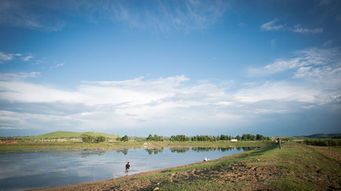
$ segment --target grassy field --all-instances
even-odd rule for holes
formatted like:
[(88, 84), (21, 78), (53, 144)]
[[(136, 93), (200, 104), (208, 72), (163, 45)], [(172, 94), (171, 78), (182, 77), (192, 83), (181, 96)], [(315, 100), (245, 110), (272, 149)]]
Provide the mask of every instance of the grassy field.
[(182, 190), (186, 191), (209, 190), (307, 190), (311, 191), (316, 190), (341, 190), (341, 164), (340, 157), (341, 151), (340, 147), (320, 147), (294, 143), (286, 143), (280, 150), (276, 145), (259, 148), (259, 149), (238, 154), (211, 161), (198, 163), (179, 167), (138, 174), (109, 180), (63, 187), (51, 188), (46, 190), (150, 190)]
[(26, 139), (34, 140), (35, 139), (43, 139), (60, 138), (81, 138), (81, 135), (84, 134), (92, 136), (103, 136), (109, 138), (117, 138), (118, 136), (116, 135), (103, 133), (97, 132), (80, 132), (62, 131), (56, 131), (54, 132), (53, 132), (37, 136), (34, 136), (26, 137)]
[(227, 141), (205, 142), (172, 142), (170, 141), (158, 142), (129, 141), (127, 142), (111, 142), (93, 143), (71, 142), (20, 142), (13, 144), (0, 144), (0, 153), (28, 152), (42, 152), (62, 150), (66, 151), (71, 150), (111, 150), (115, 149), (136, 148), (143, 147), (148, 148), (171, 147), (263, 147), (271, 144), (271, 142), (263, 141), (253, 141), (233, 142)]

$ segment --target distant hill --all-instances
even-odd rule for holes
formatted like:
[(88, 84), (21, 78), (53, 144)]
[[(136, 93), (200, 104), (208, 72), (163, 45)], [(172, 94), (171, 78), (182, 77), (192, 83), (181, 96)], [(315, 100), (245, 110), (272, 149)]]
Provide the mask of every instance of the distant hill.
[(337, 134), (316, 134), (305, 136), (299, 136), (301, 137), (316, 138), (341, 138), (341, 134), (339, 133)]
[(53, 132), (41, 135), (35, 136), (33, 137), (38, 138), (80, 138), (82, 134), (85, 134), (93, 136), (103, 136), (109, 138), (114, 138), (119, 137), (116, 135), (103, 133), (95, 132), (80, 132), (62, 131), (56, 131), (54, 132)]

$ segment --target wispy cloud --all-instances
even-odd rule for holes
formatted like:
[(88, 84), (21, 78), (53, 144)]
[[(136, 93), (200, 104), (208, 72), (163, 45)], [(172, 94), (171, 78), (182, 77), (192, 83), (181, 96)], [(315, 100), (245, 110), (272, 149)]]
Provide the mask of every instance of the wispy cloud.
[(32, 58), (33, 60), (33, 56), (31, 55), (19, 53), (12, 53), (0, 52), (0, 64), (6, 64), (4, 63), (9, 62), (14, 60), (19, 59), (26, 62), (31, 60)]
[(304, 28), (299, 24), (296, 25), (292, 28), (289, 30), (296, 33), (321, 33), (323, 32), (323, 28)]
[[(71, 16), (85, 19), (91, 22), (100, 22), (103, 20), (110, 20), (123, 23), (131, 27), (136, 28), (164, 32), (175, 30), (188, 31), (198, 29), (204, 29), (211, 25), (216, 23), (220, 17), (222, 17), (227, 8), (229, 2), (221, 0), (217, 0), (209, 1), (205, 0), (195, 1), (191, 0), (179, 1), (162, 1), (144, 2), (142, 6), (139, 1), (116, 1), (100, 0), (95, 2), (86, 0), (84, 1), (67, 1), (49, 2), (37, 1), (29, 2), (14, 0), (5, 0), (0, 2), (0, 24), (50, 31), (56, 31), (60, 30), (66, 25), (65, 16)], [(36, 11), (36, 9), (42, 9), (42, 11)]]
[[(46, 9), (50, 9), (52, 11), (48, 3), (44, 3), (40, 1), (32, 1), (30, 2), (14, 0), (15, 1), (9, 0), (2, 0), (0, 3), (0, 24), (5, 25), (17, 27), (21, 27), (41, 30), (48, 31), (57, 31), (63, 28), (65, 24), (65, 22), (53, 16), (52, 18), (50, 14), (40, 15), (46, 12)], [(35, 10), (39, 8), (44, 8), (40, 12)]]
[(302, 67), (311, 66), (318, 66), (338, 63), (340, 58), (340, 48), (323, 49), (313, 48), (297, 51), (291, 58), (279, 59), (276, 60), (272, 63), (260, 68), (251, 68), (247, 71), (250, 75), (257, 76), (269, 75), (290, 70), (294, 70), (298, 69)]
[(29, 55), (22, 58), (23, 61), (28, 61), (32, 59), (34, 57), (31, 55)]
[(18, 57), (22, 57), (22, 54), (18, 53), (8, 53), (0, 52), (0, 64), (2, 64), (6, 62), (6, 61), (10, 61), (13, 60)]
[(277, 18), (274, 19), (261, 25), (261, 30), (266, 31), (277, 31), (284, 28), (286, 26), (279, 24), (276, 23), (279, 21)]
[(56, 64), (50, 67), (50, 69), (55, 69), (63, 67), (65, 64), (63, 63), (60, 63)]
[(28, 78), (34, 78), (40, 75), (40, 73), (38, 72), (33, 72), (27, 73), (21, 72), (19, 73), (0, 73), (0, 80), (6, 81), (13, 80), (20, 80)]
[(1, 52), (0, 53), (0, 61), (5, 61), (12, 60), (13, 59), (13, 55), (12, 54), (8, 54)]
[(299, 24), (292, 26), (288, 26), (284, 24), (279, 24), (279, 19), (276, 18), (272, 20), (261, 25), (260, 28), (263, 31), (288, 31), (296, 33), (307, 33), (314, 34), (321, 33), (323, 32), (323, 28), (305, 28), (300, 24)]
[(320, 49), (316, 48), (312, 48), (296, 52), (293, 57), (285, 59), (278, 59), (273, 63), (260, 68), (253, 68), (249, 69), (249, 74), (255, 76), (259, 76), (274, 75), (281, 72), (285, 72), (288, 76), (285, 83), (279, 81), (268, 83), (258, 87), (250, 92), (250, 90), (246, 91), (251, 97), (245, 96), (243, 92), (241, 98), (247, 100), (256, 101), (263, 97), (277, 95), (278, 100), (285, 100), (290, 101), (290, 99), (294, 99), (297, 101), (302, 102), (306, 101), (315, 104), (324, 104), (333, 102), (337, 103), (341, 101), (341, 93), (340, 89), (341, 85), (341, 53), (340, 48)]

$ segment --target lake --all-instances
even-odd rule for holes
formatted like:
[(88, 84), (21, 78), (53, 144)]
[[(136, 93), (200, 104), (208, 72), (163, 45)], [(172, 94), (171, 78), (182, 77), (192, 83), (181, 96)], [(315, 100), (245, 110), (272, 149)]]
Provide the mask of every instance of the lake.
[(45, 152), (16, 153), (0, 154), (0, 190), (20, 190), (36, 188), (49, 187), (77, 184), (85, 182), (101, 180), (124, 176), (125, 172), (124, 166), (128, 160), (131, 164), (131, 168), (128, 174), (133, 174), (153, 170), (188, 164), (201, 161), (206, 157), (211, 160), (238, 153), (253, 148), (206, 148), (202, 147), (180, 148), (165, 148), (156, 149), (148, 148), (141, 148), (101, 151), (92, 150), (86, 151), (67, 151)]

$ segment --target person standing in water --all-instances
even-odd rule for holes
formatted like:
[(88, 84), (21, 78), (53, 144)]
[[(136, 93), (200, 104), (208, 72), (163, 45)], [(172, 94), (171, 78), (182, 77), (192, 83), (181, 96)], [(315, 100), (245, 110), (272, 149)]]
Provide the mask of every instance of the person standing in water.
[(127, 164), (125, 166), (125, 172), (128, 173), (128, 171), (130, 168), (130, 163), (128, 161)]

